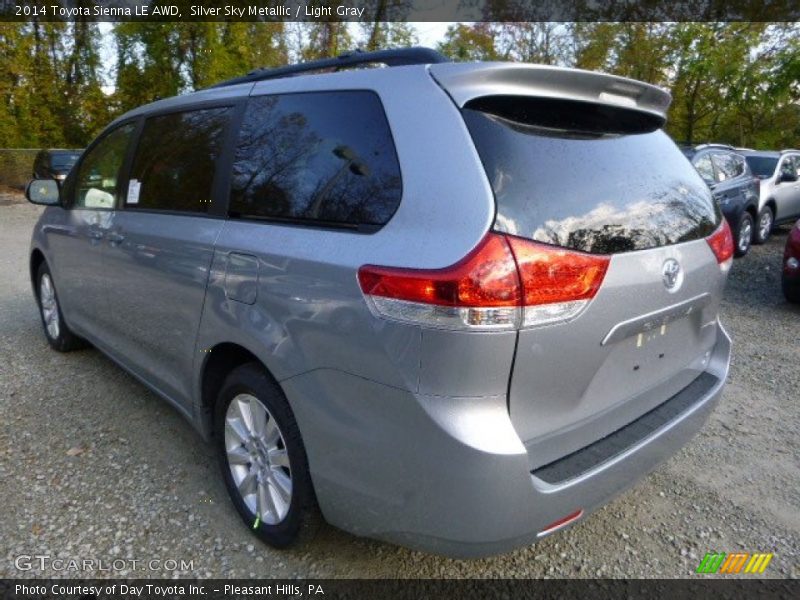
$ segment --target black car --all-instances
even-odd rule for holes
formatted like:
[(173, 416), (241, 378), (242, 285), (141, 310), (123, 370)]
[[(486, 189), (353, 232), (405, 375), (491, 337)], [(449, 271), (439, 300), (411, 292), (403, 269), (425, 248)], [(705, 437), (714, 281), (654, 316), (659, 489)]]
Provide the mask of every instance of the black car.
[(733, 147), (720, 144), (704, 144), (698, 146), (682, 148), (684, 153), (709, 186), (732, 230), (735, 242), (735, 256), (741, 257), (747, 254), (753, 241), (754, 227), (758, 213), (759, 193), (760, 182), (752, 173), (743, 156), (737, 153)]
[(54, 179), (63, 181), (81, 154), (81, 150), (55, 149), (43, 149), (38, 152), (33, 165), (33, 179)]

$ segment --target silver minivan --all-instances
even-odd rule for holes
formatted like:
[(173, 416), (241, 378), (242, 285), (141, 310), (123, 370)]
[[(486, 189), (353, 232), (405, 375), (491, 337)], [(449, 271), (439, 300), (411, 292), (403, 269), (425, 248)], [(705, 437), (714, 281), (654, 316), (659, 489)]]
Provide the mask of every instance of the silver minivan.
[(63, 185), (38, 179), (27, 188), (30, 201), (47, 205), (32, 235), (30, 271), (48, 342), (61, 352), (90, 343), (171, 403), (218, 449), (225, 484), (246, 526), (267, 543), (280, 548), (311, 536), (322, 519), (346, 531), (452, 556), (483, 556), (527, 544), (578, 522), (680, 449), (701, 427), (723, 391), (731, 347), (717, 315), (733, 252), (732, 236), (703, 181), (662, 129), (670, 96), (658, 87), (606, 74), (525, 64), (448, 62), (430, 49), (407, 49), (364, 54), (262, 71), (200, 91), (137, 108), (114, 121), (83, 154)]

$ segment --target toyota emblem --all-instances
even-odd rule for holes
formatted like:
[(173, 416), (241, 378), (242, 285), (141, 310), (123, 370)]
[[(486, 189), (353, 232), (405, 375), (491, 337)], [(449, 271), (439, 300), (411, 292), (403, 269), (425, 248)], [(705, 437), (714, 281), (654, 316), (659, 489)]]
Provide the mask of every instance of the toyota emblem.
[(671, 292), (675, 292), (680, 288), (683, 281), (683, 272), (680, 265), (677, 260), (670, 258), (665, 261), (662, 268), (662, 280), (667, 291)]

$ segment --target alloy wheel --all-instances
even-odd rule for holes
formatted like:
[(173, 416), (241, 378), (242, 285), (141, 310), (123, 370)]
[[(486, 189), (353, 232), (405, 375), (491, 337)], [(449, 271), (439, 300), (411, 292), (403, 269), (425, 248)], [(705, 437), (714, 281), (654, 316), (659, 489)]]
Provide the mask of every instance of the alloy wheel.
[(263, 403), (252, 395), (243, 393), (234, 397), (226, 410), (224, 440), (228, 464), (234, 482), (237, 487), (243, 501), (250, 511), (256, 515), (258, 521), (271, 525), (279, 524), (288, 514), (292, 497), (292, 475), (284, 437), (273, 416)]
[(765, 210), (762, 214), (759, 219), (759, 234), (761, 239), (764, 240), (768, 237), (771, 231), (772, 225), (772, 215), (769, 210)]
[(51, 339), (55, 340), (59, 337), (60, 331), (60, 325), (58, 305), (53, 284), (49, 273), (44, 273), (40, 280), (40, 302), (43, 319), (46, 327), (47, 332)]
[(752, 235), (752, 226), (749, 218), (742, 223), (740, 229), (738, 239), (738, 247), (740, 252), (743, 253), (747, 252), (751, 243)]

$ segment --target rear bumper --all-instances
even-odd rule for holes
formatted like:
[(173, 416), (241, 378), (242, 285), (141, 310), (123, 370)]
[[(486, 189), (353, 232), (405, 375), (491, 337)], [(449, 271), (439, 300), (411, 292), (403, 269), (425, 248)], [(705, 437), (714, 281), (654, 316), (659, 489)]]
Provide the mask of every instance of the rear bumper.
[(683, 447), (702, 427), (723, 391), (730, 358), (730, 340), (719, 323), (717, 339), (705, 369), (716, 381), (683, 406), (681, 412), (656, 429), (587, 470), (555, 484), (531, 474), (528, 456), (510, 421), (505, 397), (453, 398), (422, 396), (334, 371), (317, 371), (282, 382), (295, 412), (306, 446), (319, 503), (328, 522), (357, 534), (379, 538), (426, 551), (460, 557), (477, 557), (499, 553), (536, 541), (550, 524), (581, 509), (583, 517), (627, 488)]

